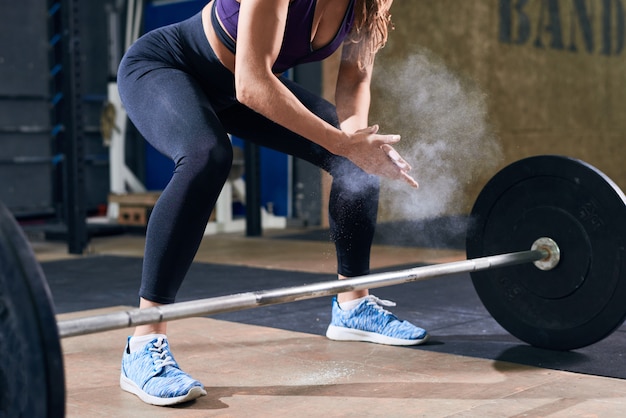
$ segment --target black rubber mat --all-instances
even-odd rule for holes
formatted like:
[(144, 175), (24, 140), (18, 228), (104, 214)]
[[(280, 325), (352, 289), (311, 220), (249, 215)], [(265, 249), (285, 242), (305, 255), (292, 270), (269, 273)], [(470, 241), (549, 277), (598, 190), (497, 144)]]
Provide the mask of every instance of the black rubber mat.
[[(395, 314), (427, 329), (432, 336), (428, 344), (405, 349), (415, 349), (505, 361), (544, 368), (626, 379), (626, 326), (624, 325), (606, 339), (595, 344), (575, 351), (559, 352), (534, 348), (512, 337), (491, 318), (477, 298), (467, 273), (419, 282), (376, 289), (373, 293), (382, 298), (395, 301), (398, 305), (392, 309)], [(42, 263), (43, 268), (52, 292), (57, 313), (61, 313), (119, 305), (136, 306), (142, 260), (138, 258), (106, 256), (92, 256), (79, 259)], [(179, 301), (265, 289), (293, 286), (335, 279), (331, 275), (196, 263), (192, 267), (179, 293)], [(308, 333), (323, 335), (330, 318), (331, 298), (326, 297), (258, 308), (213, 316), (218, 319)], [(413, 266), (398, 266), (395, 270)]]

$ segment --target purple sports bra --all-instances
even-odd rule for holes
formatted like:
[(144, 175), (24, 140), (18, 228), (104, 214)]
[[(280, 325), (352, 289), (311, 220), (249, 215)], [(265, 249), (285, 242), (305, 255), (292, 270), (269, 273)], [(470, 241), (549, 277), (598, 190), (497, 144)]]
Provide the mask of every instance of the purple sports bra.
[[(351, 30), (354, 18), (354, 0), (351, 0), (338, 32), (330, 43), (321, 48), (313, 50), (310, 43), (310, 36), (317, 0), (293, 0), (289, 6), (283, 43), (281, 49), (273, 67), (273, 72), (280, 73), (298, 64), (320, 61), (329, 56), (337, 50)], [(239, 3), (234, 0), (214, 0), (211, 16), (215, 30), (219, 38), (231, 52), (235, 52), (236, 46), (237, 30), (239, 10)], [(308, 31), (301, 30), (309, 27)], [(220, 24), (221, 20), (224, 30)]]

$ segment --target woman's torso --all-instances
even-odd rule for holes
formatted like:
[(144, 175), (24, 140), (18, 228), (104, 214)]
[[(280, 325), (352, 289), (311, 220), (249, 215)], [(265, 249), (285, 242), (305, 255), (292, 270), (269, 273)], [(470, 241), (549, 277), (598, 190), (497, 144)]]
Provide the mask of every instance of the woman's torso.
[[(283, 43), (273, 68), (275, 72), (282, 72), (298, 64), (323, 60), (336, 51), (346, 38), (352, 27), (354, 15), (354, 0), (293, 0), (289, 5)], [(203, 20), (209, 41), (224, 64), (232, 70), (234, 66), (234, 42), (229, 46), (227, 36), (232, 42), (237, 40), (239, 4), (236, 0), (214, 0), (203, 10)], [(211, 22), (211, 12), (217, 15), (218, 21)], [(211, 10), (215, 6), (215, 11)], [(220, 34), (223, 40), (219, 38)]]

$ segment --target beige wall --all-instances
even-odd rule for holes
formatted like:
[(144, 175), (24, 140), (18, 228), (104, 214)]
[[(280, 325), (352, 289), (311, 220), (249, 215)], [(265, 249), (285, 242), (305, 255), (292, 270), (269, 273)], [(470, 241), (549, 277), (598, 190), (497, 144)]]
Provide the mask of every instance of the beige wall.
[[(626, 189), (625, 139), (626, 117), (626, 52), (623, 47), (623, 25), (625, 0), (602, 1), (598, 0), (528, 0), (520, 11), (516, 10), (517, 0), (396, 0), (392, 9), (395, 26), (387, 46), (379, 53), (374, 81), (371, 123), (379, 123), (385, 132), (403, 134), (401, 148), (414, 167), (423, 190), (412, 195), (388, 182), (384, 182), (381, 218), (424, 217), (467, 212), (482, 186), (502, 166), (527, 156), (542, 154), (562, 154), (588, 161), (610, 176), (622, 189)], [(326, 63), (325, 94), (332, 98), (336, 60)], [(413, 212), (392, 208), (398, 200), (411, 201), (417, 209)], [(444, 201), (431, 209), (421, 208), (436, 200)]]

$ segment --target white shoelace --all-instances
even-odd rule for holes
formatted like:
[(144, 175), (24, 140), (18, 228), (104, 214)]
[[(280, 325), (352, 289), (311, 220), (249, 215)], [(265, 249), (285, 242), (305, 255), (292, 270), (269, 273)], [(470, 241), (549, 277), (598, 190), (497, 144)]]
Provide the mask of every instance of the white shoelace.
[(372, 306), (379, 311), (385, 314), (390, 314), (392, 313), (383, 308), (383, 306), (389, 307), (393, 307), (396, 306), (396, 303), (392, 301), (388, 300), (381, 299), (373, 295), (370, 295), (366, 296), (368, 306)]
[(152, 352), (152, 356), (155, 366), (159, 368), (162, 368), (168, 365), (176, 365), (167, 348), (168, 343), (160, 336), (150, 349), (153, 353)]

